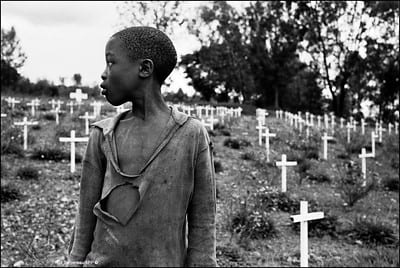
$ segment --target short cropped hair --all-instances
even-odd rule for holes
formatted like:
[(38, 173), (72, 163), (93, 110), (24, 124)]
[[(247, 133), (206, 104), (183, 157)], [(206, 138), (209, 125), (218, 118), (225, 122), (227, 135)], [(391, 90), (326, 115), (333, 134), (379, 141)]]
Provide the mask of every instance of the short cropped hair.
[(112, 37), (116, 37), (120, 39), (128, 52), (128, 56), (133, 60), (142, 59), (151, 59), (154, 64), (154, 73), (161, 85), (164, 81), (173, 70), (177, 62), (177, 54), (174, 45), (168, 36), (161, 31), (155, 28), (144, 26), (136, 26), (124, 29), (114, 34)]

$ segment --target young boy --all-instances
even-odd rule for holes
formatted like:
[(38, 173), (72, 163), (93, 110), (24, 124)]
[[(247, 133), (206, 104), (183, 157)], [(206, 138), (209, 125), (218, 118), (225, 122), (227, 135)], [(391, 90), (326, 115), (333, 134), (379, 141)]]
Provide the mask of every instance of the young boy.
[(132, 27), (116, 33), (108, 41), (105, 52), (107, 66), (101, 77), (103, 81), (101, 85), (102, 93), (112, 105), (117, 106), (129, 101), (132, 102), (132, 109), (107, 119), (94, 123), (83, 161), (83, 165), (80, 189), (79, 208), (69, 249), (69, 260), (71, 264), (82, 264), (88, 266), (216, 266), (216, 240), (215, 217), (216, 211), (215, 188), (212, 146), (208, 134), (200, 122), (166, 105), (159, 90), (163, 82), (175, 67), (177, 60), (176, 51), (170, 39), (159, 30), (149, 27)]

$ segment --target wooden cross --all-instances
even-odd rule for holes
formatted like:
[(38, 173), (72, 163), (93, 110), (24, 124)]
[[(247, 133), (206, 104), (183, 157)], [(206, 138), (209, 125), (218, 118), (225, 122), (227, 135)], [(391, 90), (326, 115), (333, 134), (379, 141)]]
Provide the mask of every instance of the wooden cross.
[(37, 99), (35, 99), (30, 102), (26, 104), (29, 106), (31, 106), (31, 115), (34, 116), (35, 116), (35, 108), (39, 106), (40, 105), (39, 102), (41, 102)]
[(375, 156), (375, 138), (379, 137), (378, 136), (374, 131), (371, 131), (371, 147), (372, 153), (371, 153), (374, 158)]
[(262, 135), (266, 138), (266, 143), (265, 147), (266, 146), (267, 162), (271, 161), (270, 160), (269, 155), (269, 150), (270, 152), (269, 147), (270, 149), (269, 137), (274, 137), (277, 135), (273, 133), (269, 133), (269, 129), (267, 128), (265, 128), (265, 134)]
[(71, 173), (74, 173), (75, 171), (75, 143), (78, 142), (87, 142), (89, 141), (89, 137), (75, 137), (75, 130), (71, 130), (71, 136), (69, 137), (60, 137), (59, 140), (61, 142), (70, 142), (71, 144), (71, 149), (70, 161)]
[(347, 143), (350, 143), (350, 137), (351, 133), (350, 135), (350, 130), (352, 127), (352, 125), (348, 122), (346, 126), (347, 130)]
[(262, 120), (259, 120), (259, 118), (257, 118), (258, 122), (258, 126), (255, 128), (258, 129), (259, 137), (259, 145), (262, 146), (262, 129), (263, 131), (266, 127), (262, 124)]
[(331, 123), (332, 135), (333, 135), (335, 131), (334, 132), (335, 126), (335, 122), (336, 124), (335, 120), (335, 116), (332, 112), (331, 117)]
[(281, 166), (282, 168), (282, 192), (286, 192), (286, 185), (287, 169), (285, 169), (289, 166), (296, 166), (297, 164), (297, 162), (295, 161), (287, 161), (286, 154), (283, 154), (282, 156), (282, 160), (276, 162), (276, 166)]
[(345, 119), (344, 118), (340, 118), (340, 127), (343, 128), (343, 124)]
[(9, 97), (5, 99), (10, 106), (11, 103), (11, 109), (14, 110), (15, 106), (15, 104), (17, 104), (21, 102), (19, 101), (14, 98)]
[(299, 222), (300, 222), (300, 266), (303, 267), (308, 267), (308, 221), (320, 219), (324, 218), (324, 213), (322, 212), (318, 212), (308, 213), (308, 205), (307, 201), (300, 201), (300, 213), (301, 214), (297, 215), (290, 216), (292, 219), (294, 223)]
[(363, 136), (365, 133), (365, 126), (366, 124), (364, 119), (362, 117), (361, 121), (360, 126), (361, 124), (361, 132)]
[(327, 152), (328, 148), (327, 150), (328, 144), (328, 140), (332, 140), (334, 138), (326, 135), (328, 134), (325, 131), (324, 134), (322, 138), (323, 142), (323, 149), (324, 149), (323, 153), (323, 157), (326, 161), (328, 157), (327, 156)]
[(99, 102), (96, 101), (92, 103), (89, 105), (93, 106), (93, 116), (96, 117), (100, 116), (101, 114), (101, 110), (102, 104), (103, 103)]
[(388, 134), (390, 135), (391, 134), (391, 130), (393, 126), (393, 124), (389, 123), (388, 124)]
[(74, 103), (71, 99), (71, 101), (67, 103), (67, 106), (70, 106), (70, 114), (73, 114), (73, 109)]
[(50, 104), (51, 104), (51, 110), (54, 110), (55, 108), (55, 104), (57, 103), (53, 98), (52, 100), (47, 102)]
[(363, 185), (364, 187), (366, 184), (366, 158), (369, 157), (373, 157), (372, 152), (371, 154), (367, 154), (365, 148), (362, 148), (361, 153), (359, 156), (360, 159), (361, 157), (362, 163), (362, 171), (364, 180)]
[(71, 92), (69, 96), (71, 99), (75, 99), (77, 102), (79, 106), (81, 104), (83, 99), (87, 99), (88, 97), (89, 96), (85, 93), (82, 93), (82, 90), (78, 88), (77, 88), (75, 92)]
[(26, 150), (27, 150), (28, 142), (28, 125), (38, 125), (38, 123), (37, 121), (33, 122), (28, 122), (26, 117), (25, 116), (22, 122), (15, 122), (14, 125), (19, 125), (24, 127), (23, 132), (23, 149)]
[(85, 119), (85, 134), (88, 135), (89, 135), (89, 119), (95, 119), (95, 116), (89, 116), (87, 111), (86, 113), (85, 111), (85, 115), (83, 116), (79, 116), (79, 118), (84, 119)]
[(208, 121), (207, 123), (202, 117), (201, 121), (204, 126), (205, 127), (209, 127), (212, 131), (213, 129), (213, 121), (209, 120)]
[(382, 143), (382, 132), (385, 131), (386, 131), (386, 129), (382, 127), (382, 122), (379, 126), (378, 131), (379, 138), (379, 142)]

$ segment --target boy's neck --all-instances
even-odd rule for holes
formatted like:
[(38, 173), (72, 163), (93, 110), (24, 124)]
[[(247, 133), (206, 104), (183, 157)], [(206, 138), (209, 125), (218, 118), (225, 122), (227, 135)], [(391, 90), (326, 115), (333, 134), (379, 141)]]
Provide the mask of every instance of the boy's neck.
[(141, 89), (141, 94), (133, 99), (132, 103), (132, 107), (131, 114), (127, 115), (128, 118), (132, 116), (140, 118), (144, 121), (148, 121), (152, 119), (160, 119), (158, 117), (168, 115), (169, 117), (170, 110), (162, 97), (160, 87), (158, 84), (152, 87), (150, 86)]

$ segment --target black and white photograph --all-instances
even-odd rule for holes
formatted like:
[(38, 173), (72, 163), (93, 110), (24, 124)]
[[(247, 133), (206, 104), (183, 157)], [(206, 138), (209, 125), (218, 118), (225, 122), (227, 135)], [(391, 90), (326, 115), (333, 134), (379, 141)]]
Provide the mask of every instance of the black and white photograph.
[(399, 183), (400, 33), (400, 1), (1, 1), (1, 267), (399, 267)]

